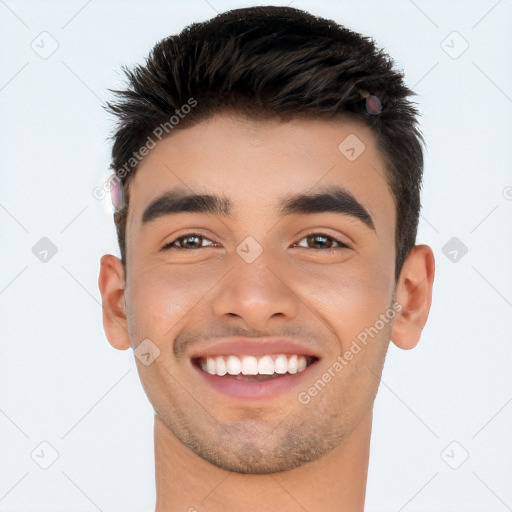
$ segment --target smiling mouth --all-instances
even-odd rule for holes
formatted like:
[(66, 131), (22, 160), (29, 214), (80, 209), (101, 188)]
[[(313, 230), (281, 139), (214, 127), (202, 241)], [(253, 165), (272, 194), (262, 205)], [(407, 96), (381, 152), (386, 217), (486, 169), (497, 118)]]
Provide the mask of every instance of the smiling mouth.
[(301, 373), (308, 367), (319, 359), (315, 357), (297, 354), (269, 354), (259, 357), (247, 355), (243, 356), (235, 355), (220, 355), (209, 357), (199, 357), (192, 360), (195, 365), (208, 374), (231, 379), (254, 382), (265, 381), (277, 379), (286, 375), (292, 375)]

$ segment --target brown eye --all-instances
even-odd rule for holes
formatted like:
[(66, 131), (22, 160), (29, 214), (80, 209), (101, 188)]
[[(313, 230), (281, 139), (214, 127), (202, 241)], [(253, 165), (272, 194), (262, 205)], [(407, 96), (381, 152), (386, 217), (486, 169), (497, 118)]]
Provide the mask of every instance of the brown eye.
[(184, 235), (165, 245), (162, 250), (174, 249), (183, 250), (187, 250), (198, 249), (203, 248), (202, 241), (206, 240), (210, 241), (205, 237), (201, 235), (193, 233), (189, 233)]
[(306, 240), (307, 246), (297, 244), (297, 246), (315, 249), (327, 249), (348, 248), (348, 246), (342, 242), (332, 237), (325, 234), (319, 233), (313, 233), (305, 236), (302, 240)]

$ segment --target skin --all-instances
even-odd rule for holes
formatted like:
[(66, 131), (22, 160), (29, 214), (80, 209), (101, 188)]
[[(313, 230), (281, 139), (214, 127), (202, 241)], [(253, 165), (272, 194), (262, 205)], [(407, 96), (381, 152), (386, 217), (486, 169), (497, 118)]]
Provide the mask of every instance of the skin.
[[(155, 411), (156, 512), (196, 510), (214, 512), (249, 511), (363, 511), (367, 477), (373, 406), (389, 341), (405, 350), (416, 346), (430, 311), (435, 264), (431, 248), (416, 244), (406, 259), (397, 283), (394, 278), (396, 213), (393, 198), (384, 178), (386, 170), (371, 130), (350, 120), (329, 121), (297, 119), (286, 122), (248, 120), (224, 112), (189, 128), (177, 130), (156, 145), (140, 164), (131, 184), (127, 231), (127, 275), (117, 256), (102, 256), (99, 283), (103, 304), (103, 325), (110, 344), (121, 351), (136, 346), (148, 337), (161, 354), (147, 367), (136, 358), (141, 383)], [(311, 345), (322, 357), (307, 380), (293, 391), (256, 405), (229, 399), (201, 382), (188, 357), (191, 350), (221, 337), (246, 336), (286, 336)], [(331, 184), (346, 187), (372, 215), (376, 232), (350, 216), (327, 212), (279, 218), (276, 210), (283, 193), (314, 193), (316, 187)], [(234, 220), (198, 213), (183, 213), (141, 225), (142, 212), (160, 192), (185, 184), (192, 191), (216, 193), (232, 199), (237, 215)], [(349, 348), (353, 340), (391, 307), (394, 299), (402, 308), (307, 405), (299, 402), (298, 394), (309, 389)], [(355, 161), (349, 161), (337, 148), (349, 134), (356, 134), (367, 148)], [(264, 250), (250, 265), (235, 250), (248, 235), (254, 237)], [(163, 246), (181, 236), (199, 231), (207, 239), (192, 241), (200, 249), (160, 250)], [(320, 232), (349, 245), (336, 249), (336, 243), (319, 250), (304, 236)], [(172, 349), (178, 340), (184, 351), (177, 358)]]

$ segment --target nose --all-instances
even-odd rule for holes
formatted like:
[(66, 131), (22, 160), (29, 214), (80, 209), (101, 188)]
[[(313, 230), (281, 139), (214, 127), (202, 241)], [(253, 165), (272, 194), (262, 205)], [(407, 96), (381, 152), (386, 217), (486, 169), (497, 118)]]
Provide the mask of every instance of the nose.
[(255, 261), (248, 263), (236, 255), (234, 259), (234, 266), (216, 288), (212, 303), (213, 312), (219, 318), (223, 319), (234, 316), (243, 320), (246, 326), (259, 331), (263, 331), (271, 326), (270, 323), (273, 318), (280, 319), (286, 323), (295, 318), (299, 312), (300, 299), (293, 290), (293, 277), (283, 264), (277, 264), (275, 259), (264, 257), (265, 251)]

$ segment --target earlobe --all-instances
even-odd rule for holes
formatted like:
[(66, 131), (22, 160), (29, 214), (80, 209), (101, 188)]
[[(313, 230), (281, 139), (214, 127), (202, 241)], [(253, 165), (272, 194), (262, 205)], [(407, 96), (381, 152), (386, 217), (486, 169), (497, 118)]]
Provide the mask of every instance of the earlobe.
[(415, 347), (418, 343), (429, 314), (432, 300), (432, 291), (435, 272), (435, 261), (432, 249), (426, 245), (417, 245), (412, 248), (403, 264), (396, 290), (395, 299), (401, 306), (401, 312), (395, 317), (391, 333), (391, 340), (397, 347), (407, 350)]
[(98, 284), (102, 298), (103, 322), (104, 331), (110, 344), (115, 348), (121, 350), (125, 350), (131, 347), (128, 331), (127, 323), (124, 290), (125, 292), (125, 282), (124, 269), (121, 260), (111, 254), (102, 256), (100, 263), (100, 271)]

